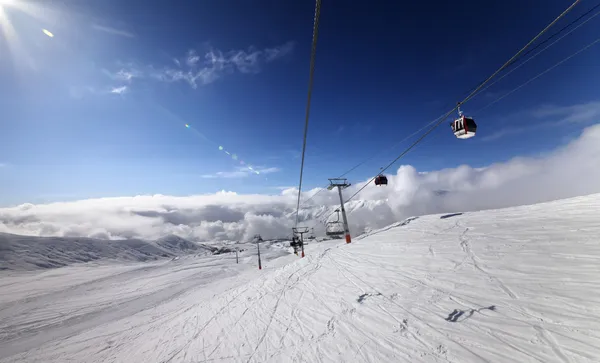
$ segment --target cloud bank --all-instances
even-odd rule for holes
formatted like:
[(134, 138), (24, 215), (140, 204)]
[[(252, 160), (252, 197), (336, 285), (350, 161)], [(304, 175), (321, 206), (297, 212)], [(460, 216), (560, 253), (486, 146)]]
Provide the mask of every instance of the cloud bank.
[(549, 128), (568, 127), (575, 124), (583, 125), (596, 123), (600, 118), (600, 101), (594, 101), (585, 103), (568, 106), (562, 106), (548, 105), (535, 109), (515, 114), (504, 118), (519, 119), (527, 119), (531, 121), (524, 124), (501, 129), (482, 138), (483, 141), (490, 141), (498, 139), (504, 136), (534, 132), (540, 129)]
[[(413, 215), (458, 212), (506, 207), (540, 202), (600, 192), (600, 124), (584, 130), (578, 139), (542, 158), (519, 158), (477, 169), (466, 166), (430, 172), (418, 172), (414, 167), (406, 165), (398, 168), (396, 174), (388, 176), (388, 187), (367, 187), (352, 201), (347, 204), (351, 231), (355, 235), (369, 229), (380, 228)], [(265, 239), (288, 236), (293, 224), (297, 189), (289, 188), (276, 195), (244, 195), (223, 191), (215, 194), (184, 197), (177, 197), (160, 195), (95, 199), (41, 205), (25, 204), (16, 207), (0, 209), (0, 232), (41, 236), (85, 236), (108, 239), (137, 238), (153, 239), (172, 234), (197, 241), (220, 240), (249, 240), (254, 234), (261, 233)], [(337, 207), (338, 199), (336, 191), (324, 191), (311, 200), (309, 205), (302, 208), (300, 216), (304, 224), (315, 228), (315, 233), (323, 233), (325, 219)], [(364, 183), (359, 183), (345, 190), (346, 197), (352, 195)], [(317, 190), (304, 192), (304, 201), (313, 195)]]

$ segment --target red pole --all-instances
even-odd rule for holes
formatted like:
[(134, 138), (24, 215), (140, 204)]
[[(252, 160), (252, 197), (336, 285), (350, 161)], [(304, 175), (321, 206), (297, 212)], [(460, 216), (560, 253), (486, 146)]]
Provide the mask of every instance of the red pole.
[(344, 206), (344, 203), (340, 186), (338, 186), (338, 189), (341, 207), (342, 214), (343, 218), (345, 234), (346, 243), (351, 243), (351, 238), (348, 223)]

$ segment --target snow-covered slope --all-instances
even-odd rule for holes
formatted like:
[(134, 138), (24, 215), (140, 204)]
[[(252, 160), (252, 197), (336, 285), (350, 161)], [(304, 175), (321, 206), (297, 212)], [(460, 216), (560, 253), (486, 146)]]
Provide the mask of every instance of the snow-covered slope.
[(64, 237), (45, 237), (23, 236), (0, 233), (0, 270), (29, 270), (43, 268), (52, 268), (93, 261), (107, 260), (128, 261), (147, 261), (193, 253), (211, 252), (210, 248), (196, 244), (176, 236), (170, 236), (154, 241), (146, 241), (134, 239), (113, 241), (88, 238)]
[(338, 240), (309, 244), (304, 259), (289, 255), (267, 261), (259, 272), (252, 250), (245, 251), (238, 266), (232, 254), (200, 258), (187, 258), (150, 268), (125, 268), (83, 269), (71, 276), (62, 273), (75, 267), (53, 270), (61, 275), (31, 274), (2, 278), (0, 285), (0, 362), (108, 362), (192, 362), (209, 361), (240, 362), (526, 362), (600, 362), (600, 194), (536, 205), (481, 212), (424, 216), (407, 220), (357, 238), (349, 245)]

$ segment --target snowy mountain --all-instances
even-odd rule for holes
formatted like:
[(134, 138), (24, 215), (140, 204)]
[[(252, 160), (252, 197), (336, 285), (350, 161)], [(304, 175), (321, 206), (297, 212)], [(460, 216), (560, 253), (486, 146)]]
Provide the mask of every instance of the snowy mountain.
[(244, 362), (463, 362), (600, 362), (600, 268), (600, 194), (534, 205), (477, 212), (428, 215), (403, 220), (355, 238), (350, 245), (338, 240), (307, 244), (305, 258), (300, 258), (275, 247), (277, 243), (261, 245), (262, 270), (257, 269), (256, 245), (247, 244), (236, 262), (235, 254), (190, 256), (160, 264), (77, 266), (39, 272), (0, 272), (0, 362), (103, 362), (107, 361), (146, 362), (188, 362), (211, 361)]
[(105, 260), (128, 261), (148, 261), (178, 256), (191, 253), (211, 253), (212, 249), (191, 242), (176, 236), (168, 236), (155, 241), (145, 241), (136, 239), (120, 240), (105, 240), (89, 238), (65, 237), (43, 237), (23, 236), (0, 233), (0, 270), (29, 270), (43, 268), (53, 268), (66, 266), (71, 264)]

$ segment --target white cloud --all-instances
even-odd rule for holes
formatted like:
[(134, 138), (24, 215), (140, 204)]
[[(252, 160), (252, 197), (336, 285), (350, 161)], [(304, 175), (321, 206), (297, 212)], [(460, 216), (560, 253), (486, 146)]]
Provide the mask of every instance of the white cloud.
[(532, 112), (534, 116), (540, 118), (544, 118), (553, 117), (558, 118), (557, 122), (566, 123), (576, 123), (597, 122), (600, 118), (600, 101), (596, 101), (569, 106), (548, 106), (542, 107)]
[[(533, 131), (545, 128), (560, 127), (573, 123), (586, 124), (592, 123), (600, 121), (600, 101), (595, 101), (569, 106), (561, 106), (547, 105), (533, 110), (517, 113), (503, 119), (520, 120), (528, 120), (528, 122), (520, 122), (514, 123), (508, 128), (504, 128), (485, 136), (480, 139), (483, 141), (492, 141), (510, 135), (515, 135), (533, 132)], [(536, 119), (542, 121), (534, 121)]]
[(509, 128), (499, 129), (499, 130), (485, 136), (481, 137), (481, 141), (492, 141), (506, 136), (513, 135), (517, 135), (525, 133), (534, 131), (541, 128), (551, 126), (548, 124), (544, 125), (536, 124), (525, 124), (522, 126), (513, 126)]
[(135, 77), (139, 77), (140, 73), (137, 71), (132, 69), (128, 70), (126, 70), (122, 69), (115, 74), (115, 79), (123, 81), (131, 82)]
[(239, 195), (235, 193), (223, 191), (215, 194), (184, 197), (163, 196), (163, 195), (94, 199), (71, 202), (40, 205), (24, 204), (17, 207), (0, 209), (0, 232), (4, 232), (34, 235), (70, 236), (97, 235), (105, 235), (114, 238), (129, 238), (133, 237), (150, 238), (161, 235), (168, 231), (183, 237), (200, 240), (222, 239), (235, 240), (245, 240), (251, 238), (257, 225), (270, 225), (275, 232), (268, 237), (275, 237), (280, 232), (292, 227), (283, 213), (292, 200), (281, 196), (255, 195)]
[(212, 174), (206, 174), (201, 176), (204, 178), (243, 178), (254, 174), (258, 175), (263, 174), (269, 174), (277, 172), (282, 170), (276, 167), (262, 168), (264, 167), (256, 167), (246, 166), (244, 167), (236, 167), (236, 170), (232, 171), (225, 171), (219, 172)]
[(120, 87), (116, 87), (111, 89), (110, 93), (115, 94), (123, 94), (127, 92), (128, 91), (128, 87), (126, 86), (122, 86)]
[(294, 42), (288, 42), (278, 47), (265, 49), (264, 54), (265, 52), (265, 61), (270, 62), (285, 56), (289, 54), (293, 51), (294, 46)]
[(101, 70), (103, 73), (113, 80), (118, 81), (131, 83), (135, 78), (142, 78), (145, 76), (144, 72), (140, 68), (140, 67), (132, 63), (119, 63), (120, 69), (114, 72), (112, 72), (106, 69)]
[[(419, 172), (412, 166), (400, 166), (394, 175), (388, 175), (389, 185), (385, 187), (368, 186), (353, 200), (346, 205), (353, 235), (370, 228), (379, 228), (413, 215), (460, 212), (520, 205), (600, 192), (600, 124), (586, 128), (580, 136), (569, 144), (539, 158), (519, 158), (477, 169), (466, 166), (435, 171)], [(266, 238), (287, 236), (293, 225), (297, 188), (289, 188), (276, 195), (242, 195), (230, 192), (183, 197), (161, 195), (95, 199), (49, 204), (24, 204), (17, 207), (0, 209), (0, 232), (34, 235), (57, 236), (109, 236), (113, 238), (138, 237), (152, 239), (171, 234), (195, 240), (212, 240), (216, 239), (245, 240), (260, 232)], [(324, 228), (323, 220), (337, 207), (339, 201), (337, 191), (324, 191), (316, 196), (301, 210), (300, 217), (306, 225), (315, 227), (315, 233), (322, 233)], [(344, 190), (347, 198), (362, 186), (363, 182)], [(303, 201), (315, 194), (319, 189), (303, 191)]]
[(186, 64), (191, 67), (193, 67), (199, 62), (201, 58), (197, 55), (195, 50), (190, 50), (188, 53), (187, 59), (186, 60)]
[(132, 33), (127, 31), (107, 26), (103, 26), (96, 24), (92, 24), (92, 28), (98, 31), (101, 31), (109, 34), (130, 38), (135, 38), (135, 34)]
[(108, 76), (115, 80), (130, 82), (136, 78), (147, 78), (164, 82), (186, 82), (193, 88), (212, 83), (227, 74), (236, 72), (247, 74), (254, 74), (260, 72), (263, 64), (271, 62), (290, 54), (293, 49), (293, 43), (289, 42), (277, 47), (260, 50), (251, 47), (247, 50), (234, 50), (227, 52), (223, 52), (217, 49), (212, 49), (201, 56), (196, 50), (192, 49), (187, 52), (186, 56), (181, 59), (173, 59), (175, 66), (171, 64), (163, 67), (159, 67), (152, 65), (141, 66), (132, 64), (124, 65), (116, 72), (104, 71)]
[(260, 70), (260, 63), (262, 55), (262, 52), (254, 50), (250, 50), (249, 52), (243, 51), (238, 51), (230, 54), (228, 58), (231, 63), (242, 73), (258, 73)]

